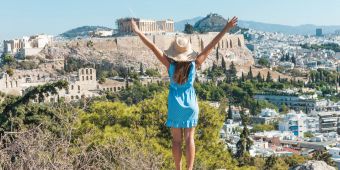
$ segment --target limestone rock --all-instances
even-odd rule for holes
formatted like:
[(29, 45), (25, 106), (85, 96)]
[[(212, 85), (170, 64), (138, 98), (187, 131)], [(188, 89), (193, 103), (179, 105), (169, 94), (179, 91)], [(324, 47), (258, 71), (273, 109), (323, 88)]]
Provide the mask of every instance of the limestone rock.
[[(65, 59), (70, 57), (79, 59), (91, 64), (111, 63), (113, 69), (117, 69), (121, 67), (130, 68), (138, 71), (141, 64), (142, 64), (144, 68), (151, 68), (160, 70), (162, 75), (166, 76), (167, 72), (165, 67), (162, 67), (161, 63), (157, 60), (152, 51), (147, 48), (137, 36), (128, 36), (124, 37), (100, 38), (83, 39), (56, 42), (44, 48), (44, 49), (38, 56), (42, 58), (53, 59)], [(223, 56), (228, 65), (233, 61), (236, 65), (240, 65), (248, 67), (254, 63), (254, 61), (251, 53), (245, 46), (243, 35), (230, 35), (228, 34), (223, 37), (219, 43), (211, 53), (207, 60), (202, 67), (203, 70), (210, 67), (215, 62), (220, 64)], [(210, 33), (206, 34), (181, 35), (189, 39), (195, 51), (200, 52), (218, 33)], [(147, 38), (157, 45), (162, 50), (166, 50), (174, 40), (176, 35), (152, 35)], [(220, 56), (217, 60), (216, 54), (217, 46)]]
[(296, 166), (292, 168), (289, 169), (291, 170), (335, 170), (337, 169), (333, 167), (328, 165), (327, 163), (323, 161), (319, 161), (311, 160), (312, 161), (308, 161), (304, 164)]

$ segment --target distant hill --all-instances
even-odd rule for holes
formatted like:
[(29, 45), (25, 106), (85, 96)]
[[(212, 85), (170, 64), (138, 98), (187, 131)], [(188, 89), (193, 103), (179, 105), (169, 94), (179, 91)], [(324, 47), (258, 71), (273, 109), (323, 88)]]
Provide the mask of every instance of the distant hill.
[(226, 24), (227, 22), (227, 20), (220, 15), (216, 14), (208, 14), (208, 15), (195, 23), (194, 28), (196, 31), (201, 32), (218, 32), (222, 30)]
[[(205, 17), (197, 17), (192, 19), (184, 20), (180, 21), (175, 23), (175, 30), (181, 32), (184, 30), (185, 26), (185, 24), (189, 23), (189, 24), (193, 25), (195, 31), (200, 32), (218, 32), (222, 30), (226, 24), (227, 22), (227, 20), (220, 15), (214, 13), (210, 13), (212, 14), (209, 14)], [(242, 31), (246, 30), (239, 27), (235, 27), (231, 32), (236, 32), (240, 30)]]
[(173, 27), (175, 27), (175, 31), (183, 32), (182, 31), (184, 30), (185, 26), (185, 24), (188, 24), (186, 23), (193, 25), (195, 25), (196, 22), (204, 18), (205, 17), (198, 16), (200, 17), (196, 17), (191, 19), (182, 20), (177, 22), (175, 22), (175, 26)]
[[(309, 24), (301, 25), (297, 26), (293, 26), (278, 24), (274, 24), (259, 22), (251, 21), (239, 20), (239, 21), (238, 25), (243, 28), (248, 28), (257, 30), (261, 31), (272, 32), (279, 32), (287, 34), (311, 35), (315, 35), (315, 29), (318, 28), (322, 28), (324, 34), (334, 34), (337, 30), (339, 35), (340, 33), (340, 25), (326, 26), (320, 26)], [(206, 17), (197, 17), (190, 19), (175, 22), (175, 30), (178, 31), (183, 31), (186, 23), (188, 23), (194, 26), (198, 21), (200, 26), (201, 27), (205, 27), (210, 25), (210, 27), (213, 25), (217, 25), (217, 27), (224, 22), (223, 17), (218, 15), (214, 16), (214, 14), (210, 14)], [(203, 25), (206, 24), (209, 23), (208, 25)]]
[(59, 35), (60, 37), (70, 39), (80, 37), (87, 37), (89, 32), (91, 31), (102, 30), (112, 30), (111, 28), (100, 26), (84, 26), (76, 28), (75, 28), (65, 32)]
[(240, 27), (249, 28), (262, 31), (271, 32), (279, 32), (289, 34), (311, 35), (315, 35), (315, 32), (316, 28), (322, 28), (324, 34), (331, 34), (335, 33), (335, 31), (340, 29), (340, 26), (336, 25), (332, 26), (320, 26), (309, 24), (302, 25), (296, 26), (292, 26), (277, 24), (272, 24), (259, 22), (249, 21), (245, 21), (241, 20), (240, 19), (239, 24)]

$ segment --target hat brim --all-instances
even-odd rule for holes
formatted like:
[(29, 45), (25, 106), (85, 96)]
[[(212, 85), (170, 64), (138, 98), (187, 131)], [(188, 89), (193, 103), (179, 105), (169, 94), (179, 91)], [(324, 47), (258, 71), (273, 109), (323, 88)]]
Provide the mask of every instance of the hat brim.
[(174, 49), (173, 46), (171, 47), (167, 50), (164, 51), (164, 52), (168, 58), (169, 58), (175, 61), (182, 62), (187, 62), (196, 60), (196, 59), (198, 55), (199, 54), (195, 51), (191, 50), (191, 49), (182, 53), (179, 52)]

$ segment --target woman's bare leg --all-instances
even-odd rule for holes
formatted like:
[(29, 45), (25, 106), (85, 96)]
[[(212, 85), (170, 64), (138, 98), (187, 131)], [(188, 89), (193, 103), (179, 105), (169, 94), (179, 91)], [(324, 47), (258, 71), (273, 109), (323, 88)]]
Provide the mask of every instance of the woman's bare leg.
[(195, 150), (194, 135), (195, 128), (185, 128), (184, 133), (186, 145), (186, 156), (187, 166), (188, 170), (192, 170), (194, 165)]
[(173, 157), (175, 162), (176, 170), (181, 170), (181, 160), (182, 152), (181, 148), (182, 142), (183, 130), (180, 128), (171, 128), (172, 138), (172, 149)]

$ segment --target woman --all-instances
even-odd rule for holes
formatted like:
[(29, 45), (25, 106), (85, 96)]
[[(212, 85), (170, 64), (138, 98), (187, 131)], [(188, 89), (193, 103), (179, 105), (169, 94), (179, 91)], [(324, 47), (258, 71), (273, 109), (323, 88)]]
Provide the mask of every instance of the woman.
[(141, 39), (146, 46), (151, 49), (160, 62), (167, 68), (170, 79), (170, 83), (168, 101), (168, 117), (166, 122), (166, 126), (171, 128), (172, 138), (172, 151), (175, 163), (176, 169), (181, 170), (181, 158), (182, 154), (181, 149), (182, 140), (184, 131), (184, 137), (186, 145), (186, 153), (187, 169), (193, 170), (195, 152), (194, 135), (195, 127), (197, 126), (199, 109), (195, 92), (193, 85), (195, 78), (196, 68), (199, 68), (208, 56), (213, 48), (227, 32), (229, 32), (237, 23), (237, 17), (233, 17), (222, 30), (199, 54), (192, 50), (190, 42), (186, 39), (182, 37), (177, 37), (168, 50), (163, 52), (154, 44), (146, 38), (146, 37), (139, 29), (135, 21), (131, 21), (132, 25), (132, 29)]

